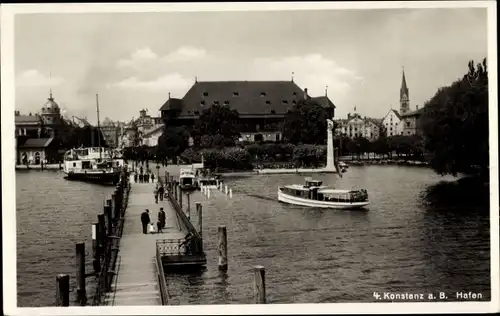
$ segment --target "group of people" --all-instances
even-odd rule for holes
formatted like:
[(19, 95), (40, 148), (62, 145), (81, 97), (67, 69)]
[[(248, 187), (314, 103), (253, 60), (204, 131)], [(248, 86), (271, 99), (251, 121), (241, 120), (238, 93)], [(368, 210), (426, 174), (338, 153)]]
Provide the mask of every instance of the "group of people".
[(148, 168), (145, 172), (143, 166), (140, 166), (140, 168), (138, 168), (134, 174), (134, 182), (137, 183), (149, 183), (150, 181), (153, 183), (154, 183), (155, 177), (154, 173), (152, 173)]
[(163, 201), (164, 196), (165, 192), (165, 187), (164, 187), (162, 182), (160, 180), (156, 185), (154, 189), (154, 193), (155, 203), (158, 204), (158, 199), (160, 199), (160, 201)]
[[(149, 225), (149, 230), (152, 234), (153, 233), (155, 232), (153, 223), (152, 222), (149, 215), (149, 211), (147, 208), (141, 215), (141, 221), (143, 230), (143, 234), (148, 234), (148, 227)], [(160, 211), (158, 212), (157, 223), (157, 233), (162, 233), (162, 229), (166, 228), (166, 214), (163, 209), (164, 208), (160, 208)]]

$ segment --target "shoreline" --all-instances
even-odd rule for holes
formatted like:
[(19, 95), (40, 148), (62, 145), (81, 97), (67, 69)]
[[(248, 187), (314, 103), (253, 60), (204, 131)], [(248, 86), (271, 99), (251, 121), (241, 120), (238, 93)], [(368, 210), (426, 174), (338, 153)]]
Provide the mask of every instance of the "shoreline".
[(57, 164), (45, 164), (47, 165), (43, 165), (43, 169), (41, 165), (31, 165), (28, 167), (25, 165), (16, 165), (14, 170), (62, 170), (62, 163), (61, 165)]

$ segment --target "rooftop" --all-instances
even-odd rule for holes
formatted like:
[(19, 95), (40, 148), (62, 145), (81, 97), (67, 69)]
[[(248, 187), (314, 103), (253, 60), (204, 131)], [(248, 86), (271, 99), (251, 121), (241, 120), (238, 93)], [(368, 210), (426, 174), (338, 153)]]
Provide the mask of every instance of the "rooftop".
[(45, 148), (49, 146), (53, 140), (55, 138), (29, 138), (31, 139), (27, 139), (25, 143), (20, 147), (24, 148)]
[[(161, 111), (172, 109), (181, 111), (180, 115), (188, 115), (186, 116), (198, 115), (213, 104), (227, 105), (242, 115), (269, 114), (285, 115), (299, 100), (304, 100), (304, 91), (292, 81), (214, 81), (212, 82), (197, 82), (193, 85), (182, 99), (169, 98), (165, 104), (161, 107)], [(335, 107), (335, 105), (325, 96), (311, 98), (325, 107)]]

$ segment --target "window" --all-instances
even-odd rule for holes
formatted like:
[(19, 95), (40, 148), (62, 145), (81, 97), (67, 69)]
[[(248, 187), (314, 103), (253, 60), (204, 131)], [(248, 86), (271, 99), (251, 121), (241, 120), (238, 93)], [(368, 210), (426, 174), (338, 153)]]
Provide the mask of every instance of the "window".
[(203, 96), (206, 96), (204, 97), (208, 96), (208, 92), (203, 92)]
[(239, 92), (233, 92), (233, 96), (239, 96)]
[(73, 163), (73, 167), (76, 167), (76, 163)]
[(218, 100), (214, 100), (213, 103), (215, 105), (219, 105), (219, 101)]
[(296, 101), (294, 100), (291, 102), (294, 104), (296, 104)]
[(266, 100), (266, 104), (271, 104), (270, 100)]
[(410, 127), (410, 122), (406, 122), (406, 126), (409, 127)]
[(293, 96), (296, 96), (298, 94), (295, 92), (293, 92)]
[(266, 96), (266, 92), (261, 92), (260, 96), (262, 96), (260, 97)]
[(271, 114), (275, 114), (276, 113), (274, 109), (271, 109)]
[(229, 105), (229, 101), (227, 99), (225, 102), (224, 100), (224, 105)]
[(189, 109), (187, 112), (189, 113), (187, 114), (191, 114), (191, 111)]
[(288, 101), (286, 100), (282, 100), (283, 105), (284, 104), (288, 104)]
[(200, 103), (201, 106), (205, 105), (205, 100), (202, 100)]

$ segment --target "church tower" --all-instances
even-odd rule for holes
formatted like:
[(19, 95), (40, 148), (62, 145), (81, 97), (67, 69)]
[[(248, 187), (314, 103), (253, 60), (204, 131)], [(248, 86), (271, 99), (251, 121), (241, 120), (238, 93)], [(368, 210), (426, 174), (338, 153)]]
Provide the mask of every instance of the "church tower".
[(410, 111), (409, 103), (409, 91), (406, 82), (404, 69), (403, 67), (402, 78), (402, 82), (400, 92), (400, 114), (404, 114)]

